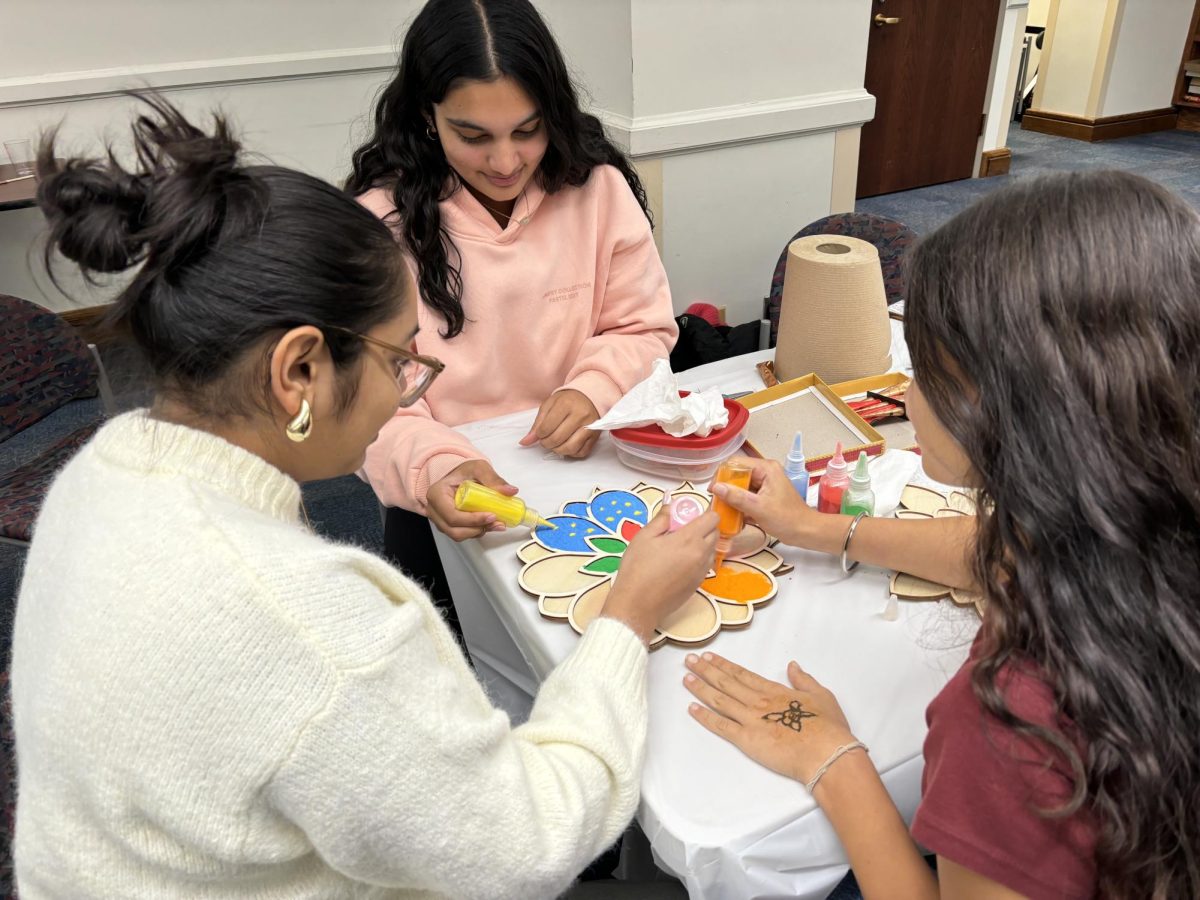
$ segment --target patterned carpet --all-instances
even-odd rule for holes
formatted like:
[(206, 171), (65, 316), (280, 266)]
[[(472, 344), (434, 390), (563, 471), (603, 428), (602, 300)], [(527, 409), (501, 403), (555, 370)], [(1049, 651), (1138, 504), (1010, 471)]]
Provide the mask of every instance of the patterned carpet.
[(970, 203), (1016, 179), (1051, 172), (1110, 168), (1132, 171), (1160, 182), (1200, 209), (1200, 133), (1167, 131), (1110, 141), (1090, 143), (1020, 130), (1014, 122), (1007, 142), (1013, 154), (1010, 175), (953, 182), (859, 200), (855, 210), (885, 215), (905, 223), (921, 234), (932, 231)]

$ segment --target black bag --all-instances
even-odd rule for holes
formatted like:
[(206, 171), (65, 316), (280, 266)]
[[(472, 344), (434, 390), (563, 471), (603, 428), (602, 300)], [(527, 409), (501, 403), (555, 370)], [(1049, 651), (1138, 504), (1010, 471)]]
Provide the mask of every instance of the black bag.
[(693, 315), (684, 315), (675, 318), (679, 329), (679, 338), (670, 356), (671, 370), (677, 373), (693, 367), (759, 350), (760, 322), (754, 321), (732, 327), (723, 325), (714, 327), (705, 320)]

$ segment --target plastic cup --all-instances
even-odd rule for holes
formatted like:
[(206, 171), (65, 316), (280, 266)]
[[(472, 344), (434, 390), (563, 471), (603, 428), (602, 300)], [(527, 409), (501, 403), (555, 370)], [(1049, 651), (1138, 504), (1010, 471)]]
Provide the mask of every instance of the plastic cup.
[(33, 175), (35, 170), (34, 159), (31, 141), (27, 139), (3, 142), (9, 159), (15, 168), (15, 176), (22, 177)]

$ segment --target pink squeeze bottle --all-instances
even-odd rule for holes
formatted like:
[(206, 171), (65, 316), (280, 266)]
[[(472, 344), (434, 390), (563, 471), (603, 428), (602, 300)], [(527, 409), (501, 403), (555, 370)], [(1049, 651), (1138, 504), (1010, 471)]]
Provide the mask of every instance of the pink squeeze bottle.
[(819, 482), (818, 489), (818, 511), (828, 513), (840, 513), (843, 493), (849, 485), (849, 477), (848, 466), (843, 455), (841, 442), (837, 442), (835, 452)]

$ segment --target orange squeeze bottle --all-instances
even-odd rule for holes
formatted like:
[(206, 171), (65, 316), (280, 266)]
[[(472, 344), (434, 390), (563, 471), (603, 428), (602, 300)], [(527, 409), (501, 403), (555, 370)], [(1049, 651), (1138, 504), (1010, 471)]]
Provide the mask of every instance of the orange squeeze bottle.
[[(714, 571), (719, 571), (731, 547), (733, 538), (743, 530), (744, 518), (742, 511), (736, 509), (718, 497), (714, 496), (712, 509), (718, 514), (718, 537)], [(725, 483), (745, 490), (749, 490), (752, 471), (751, 467), (740, 463), (726, 462), (720, 465), (714, 482)]]

